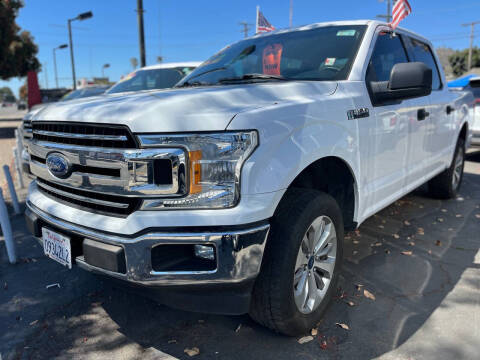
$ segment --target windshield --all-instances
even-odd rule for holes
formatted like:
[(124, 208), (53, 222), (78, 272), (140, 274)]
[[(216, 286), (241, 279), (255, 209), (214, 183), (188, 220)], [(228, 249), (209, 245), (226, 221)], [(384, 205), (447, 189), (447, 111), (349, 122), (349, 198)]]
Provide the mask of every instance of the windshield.
[(61, 100), (59, 101), (66, 101), (76, 99), (89, 97), (103, 94), (109, 88), (107, 87), (92, 87), (88, 88), (85, 88), (72, 91), (63, 96)]
[(323, 81), (346, 80), (367, 26), (360, 25), (358, 26), (334, 26), (322, 27), (310, 30), (297, 31), (280, 34), (275, 34), (249, 39), (233, 44), (212, 57), (180, 82), (177, 86), (226, 84), (230, 81), (243, 81), (247, 82), (258, 81), (293, 80), (316, 80)]
[(135, 91), (159, 89), (169, 88), (174, 86), (177, 83), (185, 76), (191, 73), (194, 69), (194, 67), (178, 67), (172, 68), (143, 70), (139, 70), (130, 74), (113, 86), (107, 93), (115, 93), (131, 91)]

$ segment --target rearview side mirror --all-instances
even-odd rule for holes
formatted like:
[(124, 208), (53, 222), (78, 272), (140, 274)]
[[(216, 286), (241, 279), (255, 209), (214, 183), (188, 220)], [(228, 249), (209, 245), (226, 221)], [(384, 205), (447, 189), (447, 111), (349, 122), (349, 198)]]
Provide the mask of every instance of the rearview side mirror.
[(371, 89), (374, 101), (374, 105), (414, 98), (431, 95), (432, 87), (432, 70), (422, 62), (411, 62), (409, 63), (400, 63), (393, 66), (390, 75), (390, 80), (387, 82), (371, 82)]

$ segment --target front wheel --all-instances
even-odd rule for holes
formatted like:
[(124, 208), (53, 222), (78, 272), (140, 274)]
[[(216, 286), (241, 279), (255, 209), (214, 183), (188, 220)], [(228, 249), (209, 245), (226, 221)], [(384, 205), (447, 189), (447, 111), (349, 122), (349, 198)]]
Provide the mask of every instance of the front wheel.
[(315, 326), (321, 318), (335, 291), (342, 260), (343, 242), (343, 220), (339, 206), (331, 196), (322, 192), (310, 189), (289, 189), (279, 206), (272, 221), (271, 233), (266, 246), (261, 272), (255, 284), (250, 313), (253, 319), (265, 326), (284, 334), (293, 336), (305, 333)]
[(436, 198), (445, 199), (455, 198), (457, 195), (463, 179), (465, 155), (465, 143), (463, 139), (459, 137), (452, 162), (449, 168), (444, 171), (431, 180), (429, 182), (429, 189), (432, 196)]

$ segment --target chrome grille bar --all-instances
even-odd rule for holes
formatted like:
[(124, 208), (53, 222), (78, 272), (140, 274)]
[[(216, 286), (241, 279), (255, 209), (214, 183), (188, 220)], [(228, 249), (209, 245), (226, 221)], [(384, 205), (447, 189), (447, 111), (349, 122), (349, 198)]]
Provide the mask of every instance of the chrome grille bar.
[(33, 134), (35, 134), (53, 137), (77, 139), (92, 140), (97, 140), (120, 141), (126, 141), (129, 139), (123, 135), (106, 135), (86, 134), (74, 133), (60, 132), (40, 130), (33, 130)]
[[(37, 181), (37, 185), (47, 190), (62, 196), (68, 197), (76, 200), (84, 202), (103, 206), (107, 206), (119, 209), (125, 209), (129, 207), (129, 204), (123, 203), (112, 202), (103, 200), (96, 199), (92, 197), (86, 197), (61, 190), (50, 186), (42, 182)], [(91, 196), (94, 196), (93, 192)]]

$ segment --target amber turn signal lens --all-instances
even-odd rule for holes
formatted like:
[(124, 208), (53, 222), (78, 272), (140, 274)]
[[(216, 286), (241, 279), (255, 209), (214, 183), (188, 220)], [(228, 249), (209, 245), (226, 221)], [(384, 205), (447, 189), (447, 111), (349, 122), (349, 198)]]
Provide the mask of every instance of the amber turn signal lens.
[(201, 163), (199, 162), (202, 158), (202, 150), (197, 150), (189, 152), (190, 170), (190, 194), (200, 193), (203, 187), (200, 185), (201, 177)]

